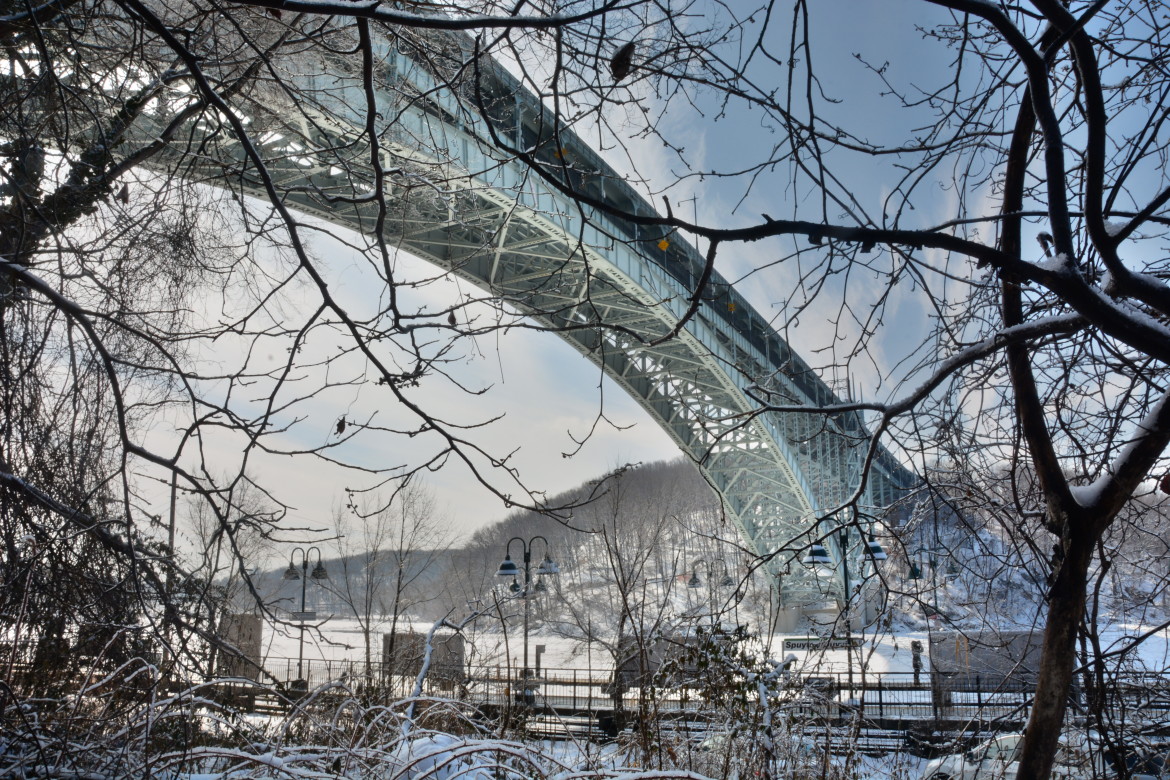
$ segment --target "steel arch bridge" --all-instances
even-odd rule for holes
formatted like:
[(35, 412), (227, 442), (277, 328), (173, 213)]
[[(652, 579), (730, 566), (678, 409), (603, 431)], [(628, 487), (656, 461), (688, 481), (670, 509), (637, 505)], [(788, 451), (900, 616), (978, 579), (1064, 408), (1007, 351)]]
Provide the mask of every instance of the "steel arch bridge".
[[(840, 518), (828, 517), (858, 489), (868, 436), (861, 415), (760, 411), (760, 390), (787, 406), (827, 407), (842, 401), (721, 275), (711, 275), (701, 308), (674, 337), (657, 341), (677, 328), (703, 272), (704, 258), (679, 236), (612, 217), (564, 195), (490, 140), (484, 111), (501, 141), (526, 151), (564, 183), (627, 214), (655, 215), (651, 206), (575, 134), (559, 126), (536, 97), (500, 66), (480, 58), (474, 82), (455, 86), (435, 74), (436, 51), (443, 50), (452, 61), (470, 62), (474, 57), (465, 38), (430, 32), (425, 39), (375, 40), (379, 63), (379, 151), (389, 209), (382, 231), (386, 241), (461, 277), (553, 330), (623, 387), (695, 462), (716, 490), (751, 551), (770, 558), (768, 568), (786, 576), (781, 596), (792, 603), (822, 600), (829, 591), (840, 597), (844, 562), (855, 578), (866, 563), (858, 543), (843, 551), (831, 529)], [(375, 229), (376, 209), (371, 201), (355, 204), (355, 194), (375, 187), (361, 81), (340, 72), (294, 77), (302, 91), (294, 108), (275, 103), (248, 117), (252, 140), (290, 207), (367, 234)], [(917, 479), (883, 448), (872, 464), (860, 511), (875, 517), (914, 486)], [(822, 535), (837, 564), (836, 576), (824, 582), (788, 563)], [(266, 198), (262, 183), (237, 143), (203, 126), (226, 163), (234, 156), (244, 191)]]

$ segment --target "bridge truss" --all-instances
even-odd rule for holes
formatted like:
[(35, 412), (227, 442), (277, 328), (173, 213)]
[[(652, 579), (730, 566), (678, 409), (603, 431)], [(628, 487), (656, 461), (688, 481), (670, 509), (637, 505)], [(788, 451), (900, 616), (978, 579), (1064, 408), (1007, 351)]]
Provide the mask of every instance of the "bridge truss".
[[(474, 57), (461, 37), (431, 33), (427, 39), (379, 41), (378, 146), (389, 207), (381, 230), (387, 242), (460, 276), (557, 333), (626, 390), (698, 465), (754, 553), (768, 558), (767, 567), (783, 579), (782, 596), (791, 603), (841, 595), (843, 561), (856, 584), (866, 563), (859, 534), (846, 552), (831, 531), (839, 522), (869, 523), (913, 487), (916, 479), (883, 448), (872, 464), (861, 502), (847, 515), (836, 511), (857, 491), (869, 436), (859, 413), (762, 412), (759, 396), (787, 406), (830, 407), (842, 401), (721, 275), (711, 275), (701, 308), (674, 337), (668, 338), (686, 312), (705, 265), (701, 254), (679, 236), (619, 219), (562, 194), (490, 140), (487, 121), (506, 144), (529, 152), (561, 181), (626, 213), (654, 215), (652, 207), (577, 136), (560, 126), (535, 97), (501, 67), (483, 60), (462, 87), (435, 75), (435, 50), (445, 50), (450, 60), (466, 63)], [(373, 232), (377, 217), (372, 200), (355, 203), (354, 192), (369, 192), (375, 182), (361, 80), (338, 72), (294, 77), (304, 88), (296, 106), (258, 106), (249, 121), (267, 168), (293, 208), (360, 232)], [(236, 158), (244, 191), (267, 197), (236, 143), (205, 127), (221, 158)], [(817, 539), (830, 549), (838, 565), (835, 576), (816, 575), (793, 563)]]

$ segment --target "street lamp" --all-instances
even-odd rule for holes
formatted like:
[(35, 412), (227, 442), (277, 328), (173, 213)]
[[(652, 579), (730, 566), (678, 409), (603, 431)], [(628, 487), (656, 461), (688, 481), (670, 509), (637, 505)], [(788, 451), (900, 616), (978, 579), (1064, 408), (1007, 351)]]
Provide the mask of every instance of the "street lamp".
[(813, 543), (810, 547), (808, 552), (802, 560), (802, 563), (807, 566), (831, 566), (832, 560), (826, 548), (821, 543)]
[[(306, 594), (307, 580), (311, 577), (314, 581), (328, 580), (328, 574), (322, 562), (321, 551), (316, 547), (303, 548), (295, 547), (290, 556), (289, 565), (283, 575), (283, 579), (291, 581), (300, 580), (302, 584), (301, 589), (300, 611), (292, 616), (300, 622), (300, 632), (298, 654), (298, 682), (303, 683), (307, 689), (307, 682), (303, 674), (303, 653), (305, 622), (316, 619), (316, 612), (306, 612)], [(310, 575), (308, 571), (309, 561), (315, 551), (317, 562)], [(293, 562), (300, 553), (300, 574)]]
[[(697, 567), (700, 563), (705, 566), (708, 579), (713, 582), (711, 564), (706, 558), (698, 558), (692, 564), (692, 574), (687, 583), (687, 589), (697, 589), (703, 587), (703, 582), (697, 573)], [(733, 587), (737, 584), (730, 574), (726, 562), (722, 558), (715, 561), (721, 565), (723, 574), (718, 583), (719, 588), (728, 588)], [(711, 602), (710, 606), (711, 610), (712, 628), (715, 628), (715, 615), (714, 590), (712, 589), (710, 597)]]
[[(843, 524), (837, 531), (837, 535), (844, 592), (841, 612), (844, 616), (845, 626), (848, 682), (851, 698), (853, 695), (853, 645), (851, 633), (850, 607), (852, 598), (850, 579), (849, 544), (849, 527)], [(832, 560), (824, 546), (818, 543), (813, 543), (802, 561), (807, 566), (824, 566), (832, 564)], [(865, 545), (866, 554), (875, 564), (889, 557), (871, 533)]]
[[(536, 587), (530, 590), (532, 546), (537, 540), (544, 542), (545, 550), (544, 558), (535, 572), (538, 577), (559, 574), (559, 567), (551, 558), (548, 551), (549, 543), (543, 536), (537, 535), (526, 541), (520, 537), (512, 537), (506, 544), (506, 555), (497, 572), (497, 576), (514, 578), (508, 589), (520, 596), (524, 601), (524, 618), (523, 629), (524, 633), (523, 666), (522, 677), (530, 676), (528, 648), (529, 644), (529, 593), (538, 593), (544, 590), (543, 582), (538, 580)], [(510, 549), (513, 542), (521, 542), (524, 585), (518, 583), (517, 579), (521, 573), (521, 569), (511, 557)]]
[[(851, 599), (849, 561), (849, 526), (842, 526), (837, 531), (838, 543), (841, 559), (841, 568), (844, 592), (843, 609), (848, 623), (848, 612)], [(807, 566), (829, 566), (833, 565), (833, 560), (827, 550), (822, 544), (814, 542), (802, 560), (803, 564)], [(865, 555), (876, 564), (889, 557), (876, 539), (871, 533), (865, 544)]]
[[(938, 608), (938, 569), (941, 564), (940, 558), (948, 552), (938, 547), (927, 547), (919, 546), (908, 556), (909, 568), (907, 579), (914, 580), (923, 580), (923, 573), (919, 561), (924, 562), (930, 569), (930, 603), (923, 603), (923, 609), (928, 617), (939, 616), (943, 614)], [(948, 566), (948, 575), (954, 566), (953, 561)], [(929, 557), (922, 557), (925, 552)]]

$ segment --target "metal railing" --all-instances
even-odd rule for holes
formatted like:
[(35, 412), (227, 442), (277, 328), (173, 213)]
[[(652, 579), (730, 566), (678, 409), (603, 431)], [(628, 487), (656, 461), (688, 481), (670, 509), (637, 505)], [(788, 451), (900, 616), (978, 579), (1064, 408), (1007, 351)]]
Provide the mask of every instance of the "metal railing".
[[(1034, 686), (1030, 680), (978, 675), (947, 676), (926, 674), (857, 672), (796, 675), (784, 678), (771, 688), (769, 707), (782, 710), (791, 717), (828, 726), (858, 722), (869, 728), (908, 732), (927, 724), (942, 731), (989, 732), (1022, 728), (1030, 712)], [(652, 713), (653, 717), (696, 722), (712, 721), (731, 713), (719, 691), (683, 682), (677, 685), (639, 684), (615, 685), (611, 671), (547, 668), (527, 678), (514, 668), (495, 665), (458, 668), (436, 666), (423, 684), (422, 694), (457, 699), (489, 712), (527, 711), (532, 715), (600, 721), (618, 710), (633, 714)], [(354, 661), (305, 661), (306, 689), (313, 690), (329, 683), (340, 683), (356, 693), (387, 702), (408, 695), (416, 683), (417, 670), (391, 670), (380, 664), (367, 665)], [(1164, 675), (1134, 676), (1118, 682), (1110, 691), (1111, 704), (1139, 714), (1152, 730), (1170, 732), (1170, 678)], [(270, 659), (265, 666), (274, 676), (292, 683), (296, 673), (296, 659)], [(1079, 690), (1073, 690), (1073, 712), (1084, 709)], [(747, 706), (758, 706), (752, 685)], [(731, 678), (724, 683), (728, 691), (739, 683)]]

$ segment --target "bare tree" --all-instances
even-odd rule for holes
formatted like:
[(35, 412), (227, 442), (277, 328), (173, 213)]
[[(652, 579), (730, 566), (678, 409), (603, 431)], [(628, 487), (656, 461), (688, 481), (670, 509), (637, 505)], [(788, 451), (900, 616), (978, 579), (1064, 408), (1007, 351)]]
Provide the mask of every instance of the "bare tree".
[[(490, 409), (449, 420), (433, 412), (413, 390), (432, 380), (460, 393), (478, 393), (448, 371), (467, 357), (460, 340), (498, 325), (467, 299), (457, 306), (418, 304), (407, 292), (445, 277), (404, 279), (395, 268), (394, 248), (380, 230), (356, 234), (335, 230), (336, 240), (366, 254), (358, 288), (383, 291), (359, 303), (344, 297), (310, 243), (324, 228), (293, 214), (285, 197), (317, 186), (280, 177), (312, 153), (317, 168), (349, 188), (334, 205), (360, 225), (369, 224), (365, 153), (376, 156), (382, 138), (358, 121), (354, 138), (321, 140), (322, 120), (340, 110), (334, 89), (305, 76), (330, 69), (357, 93), (371, 72), (366, 24), (322, 24), (320, 17), (211, 2), (147, 3), (131, 0), (15, 4), (0, 20), (4, 65), (0, 77), (0, 339), (4, 372), (0, 482), (6, 615), (19, 616), (3, 627), (13, 640), (8, 669), (18, 666), (19, 637), (74, 637), (90, 608), (99, 623), (167, 622), (188, 633), (207, 634), (206, 603), (169, 604), (173, 584), (189, 579), (174, 550), (174, 513), (159, 512), (158, 484), (194, 498), (220, 528), (211, 535), (238, 559), (235, 495), (249, 474), (273, 513), (257, 520), (259, 534), (284, 542), (321, 530), (283, 519), (297, 481), (282, 479), (272, 459), (296, 455), (347, 468), (360, 490), (455, 458), (500, 496), (519, 504), (539, 505), (504, 456), (486, 451), (473, 432), (494, 417)], [(410, 463), (368, 462), (358, 445), (364, 437), (412, 442)], [(398, 171), (442, 198), (446, 159)], [(418, 30), (447, 26), (435, 17), (419, 16), (403, 30), (403, 45), (419, 46)], [(363, 391), (391, 411), (344, 415)], [(61, 593), (48, 586), (77, 573), (88, 587)], [(521, 29), (549, 26), (535, 19), (511, 20), (505, 12), (499, 21)], [(244, 193), (267, 193), (267, 204), (246, 199)], [(304, 135), (290, 141), (284, 120)]]
[(688, 528), (698, 517), (718, 514), (710, 493), (689, 462), (651, 464), (626, 470), (606, 485), (604, 494), (574, 513), (573, 523), (580, 533), (563, 535), (557, 556), (563, 573), (550, 581), (555, 597), (545, 630), (577, 641), (584, 652), (602, 649), (613, 672), (609, 690), (617, 723), (625, 717), (624, 693), (639, 688), (642, 712), (637, 713), (640, 747), (647, 765), (662, 766), (663, 757), (652, 748), (659, 724), (650, 691), (658, 685), (657, 673), (666, 658), (684, 652), (700, 622), (713, 621), (716, 607), (705, 583), (702, 590), (685, 587), (705, 541)]
[(348, 508), (335, 514), (339, 574), (327, 587), (342, 603), (359, 624), (363, 638), (366, 675), (373, 674), (373, 638), (384, 625), (389, 629), (383, 655), (394, 658), (396, 637), (403, 623), (437, 595), (435, 588), (439, 561), (449, 546), (448, 534), (435, 514), (434, 498), (425, 488), (415, 483), (407, 483), (396, 490), (387, 502), (370, 495), (360, 507), (356, 496), (351, 496)]
[[(349, 467), (359, 489), (456, 458), (502, 496), (535, 505), (505, 457), (486, 451), (471, 432), (494, 415), (489, 411), (450, 421), (427, 410), (412, 391), (429, 378), (462, 392), (469, 390), (446, 371), (465, 358), (459, 339), (497, 327), (495, 319), (449, 324), (456, 307), (420, 305), (403, 297), (410, 287), (437, 279), (402, 280), (382, 232), (335, 234), (342, 243), (369, 252), (364, 272), (381, 292), (359, 304), (344, 299), (309, 244), (320, 227), (292, 214), (284, 197), (313, 185), (274, 181), (273, 170), (304, 158), (281, 142), (269, 109), (289, 109), (307, 137), (319, 139), (323, 106), (338, 106), (330, 87), (303, 79), (334, 61), (350, 85), (362, 84), (361, 31), (354, 26), (325, 24), (311, 14), (283, 20), (280, 12), (214, 2), (145, 3), (132, 0), (8, 4), (0, 21), (0, 263), (0, 499), (2, 679), (0, 709), (5, 731), (33, 728), (11, 698), (60, 692), (19, 676), (29, 663), (65, 687), (109, 667), (136, 681), (108, 697), (149, 703), (151, 643), (164, 642), (183, 672), (202, 677), (207, 643), (216, 640), (210, 618), (219, 603), (177, 551), (174, 512), (159, 511), (167, 493), (188, 495), (210, 521), (207, 531), (221, 557), (210, 573), (230, 569), (265, 610), (243, 561), (246, 535), (287, 542), (320, 530), (286, 517), (296, 480), (286, 480), (271, 459), (297, 455)], [(347, 185), (350, 214), (366, 214), (361, 169), (348, 155), (377, 145), (325, 142)], [(369, 462), (347, 447), (364, 436), (412, 441), (410, 464)], [(357, 387), (375, 394), (393, 413), (344, 416)], [(271, 510), (240, 526), (239, 491), (249, 483)], [(62, 741), (31, 739), (39, 766), (70, 759)], [(63, 699), (37, 723), (76, 716), (77, 708)], [(425, 186), (439, 188), (449, 175), (440, 165)], [(267, 205), (243, 197), (258, 186), (270, 196)], [(136, 724), (150, 730), (148, 709), (138, 709)], [(414, 28), (444, 26), (435, 18), (418, 18)]]
[[(183, 80), (182, 74), (168, 70), (149, 45), (125, 46), (124, 30), (61, 24), (49, 7), (7, 17), (2, 35), (5, 47), (0, 192), (0, 260), (3, 264), (0, 304), (0, 349), (5, 373), (0, 454), (0, 513), (11, 593), (19, 606), (5, 613), (21, 615), (13, 634), (29, 630), (58, 645), (39, 668), (48, 669), (78, 656), (67, 651), (85, 623), (131, 626), (141, 618), (192, 623), (202, 611), (197, 601), (191, 615), (151, 607), (167, 596), (168, 537), (159, 518), (145, 510), (129, 459), (137, 459), (138, 437), (165, 402), (174, 375), (166, 365), (166, 351), (182, 352), (188, 343), (179, 329), (193, 287), (225, 267), (224, 247), (205, 230), (216, 224), (214, 213), (198, 224), (190, 215), (206, 205), (200, 195), (154, 180), (126, 198), (110, 200), (115, 191), (130, 192), (132, 162), (112, 151), (150, 102)], [(180, 101), (179, 114), (196, 118), (206, 106), (196, 100)], [(112, 52), (101, 65), (89, 62), (86, 52), (96, 46)], [(100, 88), (106, 78), (121, 73), (121, 89), (110, 93)], [(240, 85), (244, 70), (223, 73), (225, 86)], [(167, 457), (145, 452), (143, 462), (167, 462)], [(157, 150), (142, 147), (139, 162)], [(46, 606), (55, 617), (40, 616)]]
[[(1103, 536), (1141, 495), (1150, 493), (1164, 474), (1170, 430), (1165, 384), (1168, 302), (1164, 248), (1170, 193), (1165, 174), (1166, 40), (1161, 8), (1146, 3), (1048, 2), (998, 4), (965, 0), (926, 0), (905, 21), (880, 10), (882, 24), (921, 31), (921, 41), (901, 34), (885, 49), (866, 29), (840, 43), (850, 23), (817, 26), (836, 11), (800, 2), (777, 4), (742, 20), (754, 44), (737, 50), (707, 47), (681, 65), (662, 28), (640, 28), (634, 66), (614, 65), (615, 89), (600, 88), (585, 64), (587, 48), (559, 48), (550, 100), (605, 118), (614, 103), (634, 102), (646, 111), (626, 113), (636, 132), (665, 140), (683, 173), (662, 183), (667, 199), (699, 180), (739, 184), (732, 202), (789, 214), (731, 228), (715, 207), (706, 221), (639, 213), (620, 214), (635, 224), (689, 232), (705, 241), (709, 260), (744, 241), (765, 241), (771, 256), (744, 270), (768, 284), (764, 271), (781, 273), (787, 326), (817, 310), (829, 313), (825, 371), (868, 364), (879, 350), (895, 349), (907, 370), (882, 399), (822, 408), (826, 416), (864, 409), (874, 422), (874, 442), (888, 435), (927, 465), (951, 439), (961, 447), (959, 467), (976, 475), (1011, 474), (1011, 528), (1033, 537), (1027, 544), (1044, 552), (1044, 637), (1039, 676), (1021, 761), (1020, 777), (1049, 776), (1077, 662), (1076, 638), (1086, 619), (1086, 589), (1095, 561), (1111, 560)], [(665, 107), (690, 116), (684, 98), (719, 119), (752, 109), (778, 141), (736, 144), (736, 152), (712, 165), (688, 167), (682, 141), (673, 141)], [(881, 338), (900, 324), (893, 302), (904, 300), (912, 284), (933, 323), (927, 339)], [(512, 146), (546, 181), (602, 211), (616, 209), (523, 148)], [(809, 413), (809, 409), (761, 391), (771, 409)], [(831, 74), (842, 84), (868, 78), (870, 91), (833, 89)], [(765, 191), (813, 195), (772, 205)], [(935, 62), (934, 77), (906, 65)], [(825, 513), (834, 518), (862, 497)], [(893, 120), (875, 128), (870, 119), (878, 114)]]
[[(868, 464), (884, 439), (924, 466), (953, 440), (967, 472), (1011, 475), (1011, 523), (1047, 561), (1043, 660), (1020, 775), (1047, 777), (1067, 706), (1091, 570), (1113, 557), (1104, 536), (1163, 477), (1170, 431), (1163, 364), (1170, 357), (1166, 276), (1166, 27), (1159, 4), (1139, 2), (923, 0), (903, 19), (882, 8), (877, 19), (899, 35), (873, 35), (864, 14), (797, 0), (736, 9), (698, 5), (554, 3), (526, 10), (504, 5), (351, 8), (308, 0), (257, 0), (237, 5), (88, 1), (27, 6), (0, 21), (5, 57), (0, 242), (7, 369), (3, 474), (9, 560), (29, 560), (19, 541), (45, 527), (80, 533), (159, 591), (162, 579), (142, 572), (170, 558), (135, 534), (151, 525), (135, 477), (175, 473), (227, 523), (226, 483), (210, 476), (208, 450), (224, 436), (244, 463), (270, 453), (311, 455), (355, 465), (346, 448), (356, 437), (411, 441), (410, 472), (456, 460), (505, 500), (540, 508), (543, 496), (529, 491), (504, 454), (488, 452), (470, 432), (493, 416), (450, 420), (427, 407), (413, 390), (431, 380), (458, 382), (459, 339), (504, 325), (531, 326), (506, 307), (484, 316), (467, 299), (439, 308), (408, 305), (385, 227), (392, 221), (422, 231), (444, 213), (460, 262), (491, 255), (494, 231), (456, 216), (467, 194), (455, 151), (436, 135), (416, 131), (410, 154), (387, 129), (412, 106), (455, 124), (474, 121), (481, 146), (503, 151), (484, 168), (522, 162), (529, 177), (572, 197), (600, 241), (655, 246), (687, 232), (703, 245), (707, 271), (692, 279), (678, 332), (716, 292), (705, 287), (715, 261), (735, 260), (777, 312), (774, 325), (820, 358), (825, 375), (852, 369), (874, 377), (874, 398), (810, 409), (760, 387), (761, 408), (827, 416), (864, 411), (874, 425)], [(313, 253), (309, 236), (322, 228), (294, 214), (293, 204), (317, 213), (344, 211), (362, 233), (342, 238), (364, 251), (363, 279), (386, 293), (367, 307), (349, 304)], [(203, 219), (236, 218), (244, 243), (221, 247), (180, 205), (192, 190), (172, 190), (175, 174), (237, 188), (237, 211), (203, 209)], [(560, 139), (570, 126), (589, 134), (608, 155), (619, 152), (665, 216), (640, 199), (604, 195), (620, 176), (566, 157)], [(518, 122), (515, 100), (482, 80), (489, 54), (504, 57), (550, 112)], [(746, 132), (749, 124), (761, 133), (703, 160), (686, 135), (695, 126)], [(403, 415), (389, 420), (337, 412), (357, 386)], [(557, 310), (544, 319), (566, 330), (606, 331), (603, 311), (576, 320)], [(411, 83), (389, 74), (390, 51), (408, 53), (427, 75)], [(242, 356), (215, 371), (198, 359), (230, 342)], [(688, 220), (678, 205), (709, 187), (716, 193)], [(850, 517), (862, 490), (815, 520)], [(196, 290), (216, 290), (215, 305), (193, 317)], [(664, 148), (668, 174), (636, 168)], [(929, 314), (908, 329), (906, 300)], [(148, 161), (160, 173), (133, 179), (128, 171)], [(428, 194), (403, 208), (394, 189)], [(23, 562), (5, 582), (36, 580)], [(162, 420), (185, 435), (151, 437)], [(269, 352), (283, 355), (276, 368), (253, 360)], [(384, 479), (402, 463), (372, 467)], [(61, 449), (62, 470), (42, 442)], [(342, 113), (350, 131), (331, 129)]]
[[(217, 639), (223, 639), (222, 627), (224, 619), (234, 612), (260, 613), (268, 604), (267, 594), (257, 592), (252, 576), (265, 563), (272, 548), (268, 535), (269, 530), (280, 523), (279, 512), (269, 511), (251, 481), (241, 481), (230, 501), (233, 510), (226, 524), (212, 513), (204, 500), (191, 501), (188, 524), (196, 546), (187, 575), (181, 583), (170, 582), (167, 586), (167, 601), (196, 600), (202, 603), (208, 632)], [(207, 676), (215, 676), (219, 649), (213, 641), (207, 651)], [(183, 642), (184, 636), (178, 635), (175, 642)]]

